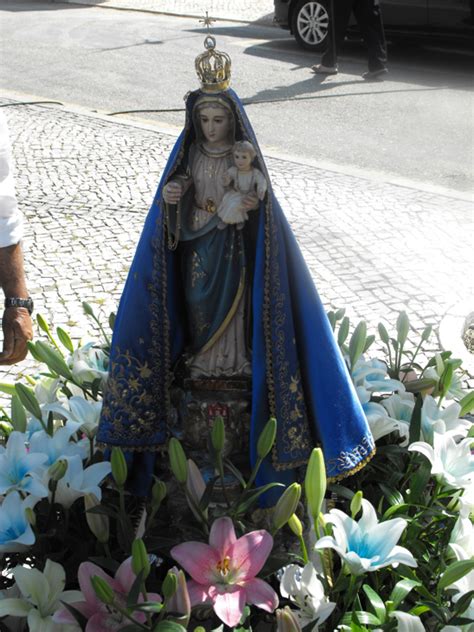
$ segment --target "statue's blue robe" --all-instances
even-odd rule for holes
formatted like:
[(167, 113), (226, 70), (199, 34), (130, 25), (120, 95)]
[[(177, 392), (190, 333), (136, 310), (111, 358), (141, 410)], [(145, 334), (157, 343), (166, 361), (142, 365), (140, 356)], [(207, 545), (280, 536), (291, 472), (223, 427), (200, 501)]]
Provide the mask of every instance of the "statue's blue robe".
[[(355, 473), (374, 453), (374, 441), (318, 294), (298, 246), (270, 185), (265, 199), (245, 230), (252, 231), (251, 241), (254, 249), (251, 295), (252, 399), (250, 447), (250, 462), (255, 463), (258, 436), (269, 417), (274, 414), (278, 423), (275, 449), (260, 470), (259, 484), (277, 481), (287, 484), (295, 480), (297, 467), (305, 464), (313, 447), (320, 444), (325, 456), (328, 479), (336, 480)], [(172, 367), (184, 352), (187, 338), (186, 306), (183, 294), (183, 282), (177, 252), (168, 249), (166, 223), (162, 199), (162, 188), (183, 162), (193, 140), (192, 109), (201, 92), (197, 91), (188, 95), (186, 128), (178, 139), (167, 164), (143, 230), (118, 309), (112, 342), (109, 377), (97, 440), (110, 446), (119, 445), (129, 453), (135, 492), (144, 495), (148, 492), (156, 455), (166, 443), (174, 422), (169, 393)], [(230, 90), (218, 95), (230, 103), (236, 118), (236, 139), (248, 139), (257, 150), (258, 167), (266, 174), (265, 164), (252, 129), (237, 95)], [(206, 240), (218, 239), (218, 250), (225, 246), (225, 237), (215, 229), (207, 233)], [(237, 275), (233, 272), (231, 279), (234, 286)]]

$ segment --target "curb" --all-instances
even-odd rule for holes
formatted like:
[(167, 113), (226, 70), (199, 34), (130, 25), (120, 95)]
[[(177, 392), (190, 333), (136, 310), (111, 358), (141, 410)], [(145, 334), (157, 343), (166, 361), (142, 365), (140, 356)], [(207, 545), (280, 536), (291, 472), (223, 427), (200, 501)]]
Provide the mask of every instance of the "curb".
[[(330, 172), (344, 176), (410, 189), (471, 203), (474, 201), (472, 193), (447, 188), (434, 184), (419, 182), (400, 176), (396, 176), (372, 170), (363, 169), (350, 165), (338, 164), (327, 161), (319, 161), (280, 152), (268, 147), (261, 145), (262, 155), (277, 161), (286, 162)], [(82, 106), (71, 103), (49, 99), (45, 97), (15, 92), (3, 92), (1, 98), (12, 101), (12, 105), (21, 103), (27, 99), (26, 105), (33, 105), (37, 107), (55, 107), (59, 106), (61, 111), (66, 111), (77, 115), (105, 121), (109, 123), (133, 127), (159, 133), (177, 138), (183, 128), (169, 124), (141, 118), (131, 119), (122, 115), (114, 116), (102, 111), (92, 110)]]

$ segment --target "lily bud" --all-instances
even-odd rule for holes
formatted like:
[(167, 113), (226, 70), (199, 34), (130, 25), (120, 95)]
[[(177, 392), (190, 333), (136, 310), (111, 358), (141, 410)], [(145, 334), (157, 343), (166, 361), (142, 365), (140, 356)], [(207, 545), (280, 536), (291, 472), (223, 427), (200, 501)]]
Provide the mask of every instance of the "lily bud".
[(176, 619), (167, 615), (167, 620), (174, 621), (187, 629), (191, 612), (191, 604), (184, 572), (174, 567), (169, 570), (168, 575), (172, 574), (177, 577), (177, 588), (175, 592), (167, 602), (167, 612), (178, 616)]
[(273, 417), (271, 417), (266, 424), (261, 433), (258, 439), (257, 446), (257, 454), (260, 459), (264, 459), (268, 454), (271, 450), (275, 441), (277, 426), (277, 420)]
[(107, 582), (106, 580), (99, 576), (96, 575), (91, 578), (91, 584), (97, 596), (100, 601), (107, 605), (112, 605), (115, 599), (115, 594), (111, 586)]
[(151, 493), (152, 495), (152, 506), (155, 510), (160, 506), (167, 494), (167, 490), (166, 485), (163, 481), (158, 480), (153, 484)]
[(274, 530), (280, 530), (289, 520), (296, 510), (301, 494), (301, 485), (297, 483), (292, 483), (281, 496), (274, 509), (272, 521)]
[(315, 524), (320, 513), (326, 490), (326, 473), (323, 453), (320, 448), (313, 449), (309, 460), (305, 478), (305, 490), (309, 511), (315, 522)]
[(109, 518), (106, 514), (91, 513), (90, 510), (96, 507), (100, 506), (100, 502), (94, 494), (91, 493), (84, 496), (84, 504), (86, 512), (86, 521), (91, 531), (100, 543), (105, 544), (109, 538)]
[(143, 570), (143, 579), (145, 580), (148, 576), (150, 572), (150, 563), (148, 554), (146, 548), (142, 539), (135, 539), (132, 544), (132, 569), (136, 576)]
[(277, 632), (301, 632), (301, 627), (299, 623), (292, 610), (287, 606), (285, 608), (276, 610)]
[(291, 530), (297, 537), (301, 538), (303, 534), (303, 529), (302, 524), (300, 520), (296, 514), (293, 514), (288, 521), (288, 525)]
[(68, 467), (68, 461), (65, 459), (58, 459), (54, 464), (49, 467), (48, 473), (50, 480), (57, 482), (63, 478), (67, 471)]
[(187, 477), (187, 466), (185, 453), (179, 440), (173, 437), (169, 440), (168, 450), (170, 462), (170, 466), (173, 473), (178, 482), (182, 484), (186, 483)]
[(122, 450), (118, 447), (113, 447), (111, 455), (111, 464), (112, 474), (115, 481), (118, 487), (123, 487), (127, 479), (128, 471), (126, 460)]
[(174, 596), (177, 590), (178, 586), (178, 579), (176, 575), (172, 572), (168, 572), (162, 584), (162, 589), (161, 591), (166, 602)]
[(211, 433), (211, 439), (214, 450), (218, 453), (222, 452), (224, 447), (225, 439), (225, 427), (223, 418), (221, 416), (217, 416), (214, 420), (214, 422)]
[(356, 516), (360, 510), (362, 505), (363, 493), (363, 492), (359, 490), (354, 495), (351, 500), (350, 506), (352, 519), (353, 518), (354, 520)]
[(31, 507), (27, 507), (25, 510), (25, 515), (26, 519), (33, 528), (36, 524), (36, 515)]

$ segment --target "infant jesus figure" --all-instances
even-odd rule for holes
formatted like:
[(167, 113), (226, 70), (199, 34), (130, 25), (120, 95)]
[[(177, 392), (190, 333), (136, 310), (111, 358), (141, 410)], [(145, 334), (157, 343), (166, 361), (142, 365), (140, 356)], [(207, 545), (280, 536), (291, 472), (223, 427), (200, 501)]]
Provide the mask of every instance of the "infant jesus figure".
[(234, 165), (227, 170), (222, 177), (222, 184), (227, 187), (232, 186), (231, 190), (225, 193), (217, 210), (220, 221), (217, 227), (222, 230), (229, 224), (236, 224), (236, 229), (241, 230), (248, 217), (248, 212), (243, 204), (243, 199), (250, 194), (256, 194), (259, 200), (263, 200), (267, 189), (267, 184), (263, 173), (258, 169), (252, 166), (252, 162), (256, 156), (256, 152), (252, 144), (248, 141), (240, 141), (235, 143), (232, 150)]

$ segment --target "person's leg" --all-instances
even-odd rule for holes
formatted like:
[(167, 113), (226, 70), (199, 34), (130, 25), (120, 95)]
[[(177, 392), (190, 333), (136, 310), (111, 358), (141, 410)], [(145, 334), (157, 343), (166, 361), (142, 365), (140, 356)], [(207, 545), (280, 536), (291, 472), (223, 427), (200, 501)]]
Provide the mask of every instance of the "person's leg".
[(357, 0), (354, 4), (354, 13), (363, 37), (368, 49), (368, 66), (369, 72), (367, 78), (386, 72), (387, 55), (386, 44), (381, 12), (379, 4), (379, 0)]
[[(328, 67), (336, 67), (338, 54), (342, 47), (352, 8), (353, 0), (328, 0), (328, 10), (330, 17), (329, 32), (327, 42), (327, 47), (321, 59), (321, 65)], [(331, 7), (334, 11), (334, 15), (331, 15)]]

